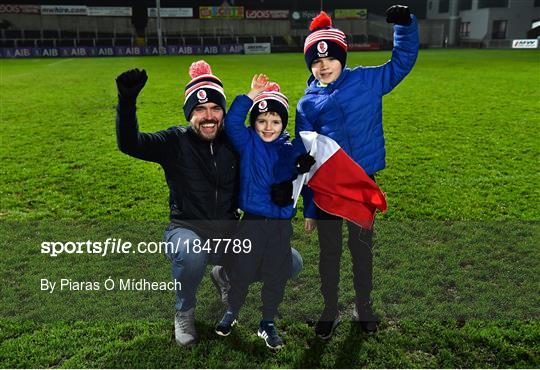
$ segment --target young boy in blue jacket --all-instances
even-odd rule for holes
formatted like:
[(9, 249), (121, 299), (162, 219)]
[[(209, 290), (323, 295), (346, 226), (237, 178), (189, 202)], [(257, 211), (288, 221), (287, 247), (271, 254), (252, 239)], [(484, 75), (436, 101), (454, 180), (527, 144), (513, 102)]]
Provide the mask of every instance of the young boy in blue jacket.
[[(259, 273), (263, 284), (261, 295), (262, 301), (262, 318), (258, 331), (258, 336), (264, 339), (268, 347), (275, 349), (283, 347), (283, 340), (278, 334), (274, 322), (278, 307), (282, 300), (286, 283), (291, 274), (291, 250), (289, 242), (292, 234), (291, 218), (296, 214), (292, 204), (292, 179), (297, 175), (292, 144), (288, 141), (289, 135), (284, 131), (288, 118), (288, 101), (285, 95), (279, 92), (279, 85), (269, 82), (267, 76), (261, 74), (253, 77), (250, 93), (236, 97), (229, 110), (225, 120), (225, 131), (233, 145), (240, 154), (240, 185), (239, 206), (245, 212), (236, 238), (251, 241), (252, 248), (249, 253), (235, 254), (231, 268), (227, 272), (231, 285), (228, 298), (228, 308), (216, 329), (217, 334), (227, 336), (237, 321), (239, 311), (244, 303), (249, 287)], [(246, 127), (244, 123), (250, 109), (250, 126)]]
[[(304, 46), (305, 61), (311, 74), (305, 94), (298, 103), (296, 115), (296, 138), (303, 131), (315, 131), (331, 138), (375, 180), (375, 173), (385, 167), (385, 149), (382, 122), (382, 97), (389, 92), (409, 73), (416, 61), (419, 45), (416, 20), (406, 6), (394, 5), (387, 10), (387, 23), (394, 23), (394, 46), (391, 60), (381, 66), (348, 68), (346, 64), (347, 44), (345, 34), (332, 26), (331, 20), (323, 11), (310, 25), (311, 33), (307, 36)], [(338, 305), (339, 266), (342, 249), (342, 218), (331, 215), (316, 207), (310, 189), (304, 189), (304, 202), (305, 230), (311, 232), (317, 224), (320, 249), (319, 268), (321, 280), (321, 290), (324, 300), (324, 309), (315, 328), (316, 334), (323, 339), (329, 339), (340, 320)], [(348, 222), (348, 246), (351, 251), (356, 299), (353, 319), (359, 322), (363, 330), (369, 333), (376, 332), (379, 320), (373, 312), (370, 297), (372, 286), (372, 231)], [(295, 139), (294, 144), (298, 153), (306, 153), (301, 140)]]

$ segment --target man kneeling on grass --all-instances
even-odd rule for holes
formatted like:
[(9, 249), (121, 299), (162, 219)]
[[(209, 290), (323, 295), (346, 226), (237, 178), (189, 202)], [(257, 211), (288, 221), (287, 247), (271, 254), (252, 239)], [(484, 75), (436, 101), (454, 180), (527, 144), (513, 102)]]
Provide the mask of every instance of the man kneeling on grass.
[[(224, 248), (199, 249), (194, 246), (204, 246), (208, 240), (233, 238), (238, 218), (238, 214), (239, 158), (222, 129), (226, 103), (222, 81), (212, 73), (209, 65), (203, 61), (192, 63), (190, 70), (191, 81), (185, 87), (184, 115), (190, 126), (175, 126), (165, 130), (152, 133), (139, 132), (136, 114), (136, 99), (148, 79), (146, 71), (136, 69), (125, 72), (117, 77), (118, 101), (116, 123), (117, 142), (120, 151), (136, 158), (160, 164), (164, 171), (169, 190), (170, 223), (165, 232), (164, 240), (176, 247), (167, 251), (167, 257), (172, 262), (172, 279), (181, 283), (182, 289), (176, 291), (175, 340), (180, 345), (192, 345), (197, 339), (195, 320), (196, 292), (204, 274), (207, 264), (214, 264), (211, 277), (221, 295), (222, 301), (226, 303), (230, 285), (223, 265), (226, 259)], [(292, 250), (293, 277), (302, 269), (302, 260), (297, 251)]]

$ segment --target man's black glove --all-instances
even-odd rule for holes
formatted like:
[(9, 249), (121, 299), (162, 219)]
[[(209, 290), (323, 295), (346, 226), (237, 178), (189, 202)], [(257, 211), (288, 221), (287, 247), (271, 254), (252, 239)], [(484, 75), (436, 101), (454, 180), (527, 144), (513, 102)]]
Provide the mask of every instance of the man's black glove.
[(309, 172), (310, 168), (314, 165), (316, 161), (315, 160), (312, 156), (306, 153), (299, 156), (296, 160), (296, 166), (298, 173), (302, 174), (308, 172)]
[(271, 198), (274, 203), (281, 207), (284, 207), (293, 203), (292, 195), (293, 189), (292, 181), (287, 181), (271, 185)]
[(137, 69), (133, 69), (119, 75), (116, 79), (117, 86), (119, 98), (124, 100), (131, 101), (135, 101), (138, 95), (144, 86), (148, 78), (146, 71)]
[(408, 6), (398, 5), (394, 5), (390, 7), (386, 10), (387, 19), (386, 17), (387, 23), (392, 23), (400, 25), (411, 25), (411, 14)]

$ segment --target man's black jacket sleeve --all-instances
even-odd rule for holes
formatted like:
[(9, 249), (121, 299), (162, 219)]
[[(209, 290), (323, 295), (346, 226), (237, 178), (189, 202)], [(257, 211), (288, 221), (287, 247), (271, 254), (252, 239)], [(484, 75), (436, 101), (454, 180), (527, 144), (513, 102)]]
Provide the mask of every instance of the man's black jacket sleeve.
[(116, 124), (117, 144), (120, 151), (131, 156), (148, 161), (162, 163), (166, 160), (168, 153), (174, 145), (170, 145), (175, 141), (175, 134), (170, 130), (151, 133), (140, 133), (136, 116), (136, 109), (135, 102), (120, 99), (117, 107)]

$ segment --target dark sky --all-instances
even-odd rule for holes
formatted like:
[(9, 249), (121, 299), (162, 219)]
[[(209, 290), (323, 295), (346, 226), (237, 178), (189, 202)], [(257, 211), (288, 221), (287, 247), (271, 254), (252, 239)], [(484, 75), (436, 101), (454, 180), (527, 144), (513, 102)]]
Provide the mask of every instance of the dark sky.
[[(419, 18), (425, 18), (427, 0), (322, 0), (324, 10), (342, 8), (367, 8), (368, 12), (372, 12), (376, 14), (384, 14), (385, 9), (394, 4), (398, 4), (409, 5)], [(229, 4), (239, 6), (243, 6), (249, 9), (286, 9), (291, 8), (301, 10), (320, 9), (321, 0), (229, 0)], [(0, 0), (0, 3), (17, 4), (59, 5), (115, 6), (130, 6), (135, 2), (140, 3), (146, 1), (151, 5), (155, 5), (155, 0), (62, 0)], [(224, 2), (220, 0), (187, 1), (185, 0), (161, 0), (161, 7), (191, 7), (215, 5), (220, 5)]]

